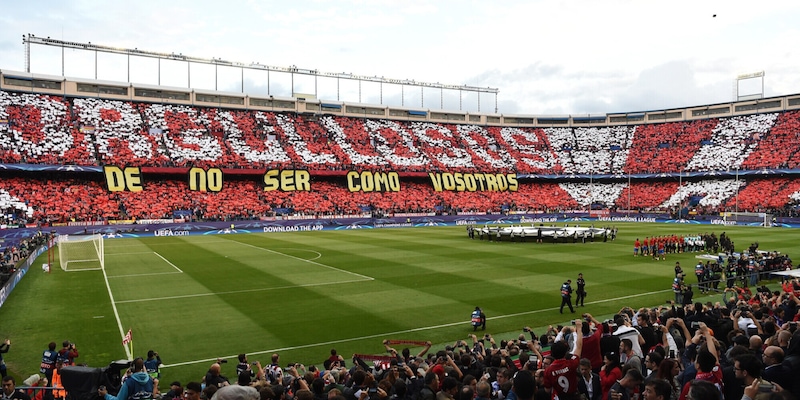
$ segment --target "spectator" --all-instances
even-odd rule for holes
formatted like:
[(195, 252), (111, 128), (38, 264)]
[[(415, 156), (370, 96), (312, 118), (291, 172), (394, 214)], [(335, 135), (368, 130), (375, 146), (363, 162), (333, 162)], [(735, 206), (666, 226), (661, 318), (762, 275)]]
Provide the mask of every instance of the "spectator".
[(661, 379), (653, 379), (646, 383), (645, 384), (645, 388), (643, 392), (643, 400), (670, 400), (672, 393), (672, 386), (667, 380)]
[(681, 364), (676, 360), (671, 358), (663, 359), (657, 371), (656, 380), (662, 380), (669, 383), (671, 393), (668, 399), (674, 400), (678, 399), (680, 392), (680, 386), (677, 381), (677, 377), (681, 370)]
[(605, 400), (630, 400), (635, 391), (642, 385), (644, 378), (639, 370), (630, 367), (625, 374), (622, 379), (612, 385), (609, 394), (609, 398)]
[(621, 361), (624, 360), (623, 366), (630, 366), (630, 368), (636, 369), (641, 372), (643, 371), (643, 365), (641, 357), (634, 352), (631, 340), (626, 338), (620, 340), (620, 355)]
[[(695, 377), (695, 381), (706, 381), (711, 383), (716, 386), (717, 392), (721, 392), (722, 380), (722, 372), (719, 363), (716, 343), (709, 329), (702, 321), (695, 335), (691, 340), (692, 347), (698, 347), (695, 365), (697, 372)], [(685, 400), (690, 388), (691, 383), (687, 383), (683, 388), (679, 400)]]
[[(428, 371), (425, 375), (424, 380), (424, 385), (421, 390), (419, 396), (419, 400), (432, 400), (436, 399), (436, 394), (439, 389), (439, 382), (438, 375), (432, 371)], [(355, 374), (354, 377), (355, 380)]]
[(645, 384), (650, 380), (655, 379), (657, 376), (658, 369), (660, 364), (663, 360), (663, 358), (659, 352), (653, 351), (645, 355), (644, 365), (645, 369), (648, 373), (645, 378)]
[(618, 353), (614, 352), (609, 352), (604, 355), (604, 364), (601, 369), (599, 375), (601, 383), (602, 399), (608, 399), (608, 395), (614, 383), (615, 383), (622, 378), (622, 371)]
[(2, 379), (2, 400), (30, 400), (30, 396), (21, 390), (17, 390), (15, 386), (15, 381), (13, 377), (9, 376), (4, 376)]
[[(2, 354), (8, 352), (10, 347), (10, 340), (6, 338), (2, 344), (0, 344), (0, 376), (4, 379), (7, 375), (7, 368)], [(13, 381), (12, 384), (13, 386)]]
[(514, 376), (512, 390), (517, 400), (533, 400), (533, 397), (536, 390), (536, 386), (534, 378), (530, 370), (521, 370)]
[(449, 376), (445, 377), (442, 383), (441, 389), (436, 395), (436, 400), (455, 400), (455, 396), (458, 392), (459, 388), (459, 382), (454, 378)]
[(793, 380), (791, 372), (787, 366), (783, 364), (784, 358), (784, 350), (777, 346), (767, 346), (762, 355), (762, 360), (765, 367), (762, 374), (763, 378), (768, 381), (775, 383), (786, 389), (791, 389)]
[[(235, 385), (231, 385), (220, 388), (216, 391), (211, 400), (260, 400), (259, 392), (254, 387)], [(310, 398), (301, 396), (299, 392), (296, 398), (299, 400), (313, 400), (313, 394)]]
[[(569, 346), (565, 341), (561, 341), (554, 343), (551, 347), (551, 354), (554, 358), (553, 362), (545, 371), (545, 387), (548, 392), (554, 393), (560, 400), (567, 400), (577, 398), (577, 392), (578, 368), (583, 344), (582, 335), (576, 335), (576, 343), (575, 350), (572, 354), (568, 354)], [(582, 329), (582, 321), (579, 319), (575, 321), (575, 326), (577, 330)]]
[(579, 364), (580, 376), (578, 382), (578, 391), (582, 398), (589, 400), (602, 400), (602, 389), (600, 376), (596, 373), (592, 372), (591, 362), (586, 358), (582, 358)]
[[(617, 328), (613, 331), (613, 335), (619, 338), (621, 343), (623, 339), (628, 339), (630, 343), (629, 345), (632, 353), (641, 358), (643, 355), (641, 348), (645, 341), (641, 334), (631, 325), (631, 316), (627, 313), (632, 311), (627, 308), (621, 310), (619, 315), (615, 320)], [(622, 352), (620, 347), (619, 351), (621, 355), (626, 353)], [(621, 361), (627, 361), (627, 359), (621, 359)]]
[(221, 375), (221, 366), (218, 362), (211, 365), (211, 366), (205, 376), (204, 379), (206, 386), (212, 385), (218, 388), (229, 385), (230, 383), (227, 377)]
[(170, 384), (170, 390), (163, 395), (163, 399), (168, 400), (182, 400), (184, 395), (184, 389), (179, 381), (175, 381)]
[(129, 378), (125, 380), (116, 396), (109, 394), (105, 387), (101, 387), (98, 391), (98, 395), (102, 397), (106, 400), (133, 400), (153, 398), (159, 394), (158, 389), (158, 380), (150, 377), (147, 373), (144, 364), (143, 358), (136, 358), (132, 364), (133, 373)]
[(694, 400), (718, 400), (722, 397), (718, 386), (709, 381), (697, 379), (687, 383), (688, 387), (687, 398)]

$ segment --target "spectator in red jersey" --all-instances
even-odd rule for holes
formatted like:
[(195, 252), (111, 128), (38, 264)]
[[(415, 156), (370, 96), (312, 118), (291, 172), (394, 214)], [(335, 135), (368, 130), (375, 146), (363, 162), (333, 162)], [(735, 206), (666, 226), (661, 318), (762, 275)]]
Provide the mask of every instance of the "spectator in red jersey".
[[(588, 313), (584, 313), (583, 316), (586, 321), (583, 325), (582, 329), (583, 337), (583, 344), (582, 357), (590, 360), (593, 372), (599, 373), (600, 369), (604, 365), (600, 345), (600, 339), (605, 332), (603, 324)], [(591, 332), (591, 324), (594, 324), (595, 330)]]
[[(555, 393), (559, 400), (578, 400), (578, 375), (579, 363), (583, 345), (583, 335), (577, 334), (575, 340), (575, 349), (573, 354), (568, 354), (569, 344), (564, 340), (554, 343), (551, 347), (551, 354), (555, 359), (551, 365), (545, 370), (544, 384), (547, 391), (551, 393)], [(581, 333), (582, 329), (583, 321), (579, 319), (575, 321), (575, 330)]]

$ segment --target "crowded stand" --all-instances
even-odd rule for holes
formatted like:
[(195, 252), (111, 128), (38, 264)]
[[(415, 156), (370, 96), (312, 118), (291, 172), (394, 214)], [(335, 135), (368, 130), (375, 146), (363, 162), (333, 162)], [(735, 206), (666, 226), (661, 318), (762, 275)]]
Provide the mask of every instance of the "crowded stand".
[[(800, 202), (800, 184), (786, 177), (652, 182), (606, 182), (522, 180), (517, 191), (436, 191), (425, 177), (428, 172), (507, 173), (542, 175), (584, 175), (722, 171), (797, 167), (799, 111), (680, 122), (602, 127), (529, 128), (467, 125), (229, 109), (0, 92), (0, 163), (67, 166), (132, 166), (146, 168), (224, 168), (227, 174), (223, 191), (191, 191), (172, 169), (145, 181), (145, 191), (111, 191), (94, 176), (74, 173), (41, 175), (9, 174), (0, 181), (0, 209), (5, 219), (45, 225), (56, 222), (172, 218), (176, 211), (188, 211), (192, 219), (213, 220), (256, 219), (281, 213), (310, 216), (412, 213), (503, 213), (511, 211), (555, 211), (601, 206), (610, 208), (671, 209), (683, 207), (694, 197), (699, 209), (767, 211)], [(722, 301), (703, 304), (679, 301), (652, 308), (624, 308), (602, 322), (587, 312), (572, 325), (530, 329), (508, 339), (474, 335), (437, 350), (430, 343), (392, 339), (382, 340), (386, 355), (321, 356), (317, 366), (281, 362), (275, 353), (270, 363), (250, 362), (241, 354), (235, 369), (214, 362), (207, 375), (185, 385), (174, 381), (169, 390), (151, 380), (148, 387), (154, 397), (219, 399), (378, 400), (551, 400), (615, 400), (637, 398), (648, 400), (756, 400), (759, 378), (769, 378), (770, 390), (785, 400), (800, 396), (800, 312), (800, 283), (797, 279), (781, 281), (781, 290), (755, 289), (759, 278), (750, 271), (765, 273), (792, 267), (787, 255), (757, 253), (757, 246), (747, 254), (727, 254), (727, 265), (712, 261), (698, 264), (707, 270), (702, 292), (722, 292)], [(341, 172), (350, 170), (413, 173), (399, 191), (350, 191)], [(297, 169), (313, 171), (311, 190), (264, 190), (263, 183), (240, 170)], [(4, 249), (0, 280), (13, 272), (13, 264), (44, 240), (38, 236)], [(698, 238), (657, 238), (676, 252), (717, 248), (715, 240)], [(147, 381), (148, 359), (134, 361), (130, 379)], [(64, 357), (52, 363), (56, 372), (69, 360)], [(676, 269), (678, 292), (683, 297), (684, 284)], [(394, 345), (409, 345), (418, 351), (394, 349)], [(107, 400), (118, 400), (113, 394), (98, 392)], [(46, 400), (48, 392), (29, 392)], [(711, 381), (710, 389), (696, 382)], [(223, 376), (225, 367), (234, 379)]]
[(718, 124), (714, 127), (711, 139), (702, 145), (687, 164), (686, 171), (721, 171), (739, 168), (741, 164), (753, 151), (763, 136), (768, 133), (777, 120), (778, 114), (770, 113), (720, 119)]
[(578, 199), (579, 205), (584, 206), (589, 206), (593, 204), (602, 204), (606, 206), (613, 206), (614, 201), (618, 199), (621, 193), (627, 185), (619, 183), (610, 184), (590, 183), (569, 183), (558, 184), (563, 190), (569, 193), (571, 197)]
[(505, 149), (512, 159), (512, 169), (520, 171), (527, 171), (538, 174), (554, 173), (559, 174), (563, 173), (563, 168), (557, 162), (555, 154), (548, 141), (545, 132), (541, 129), (526, 129), (510, 127), (487, 127), (486, 130), (495, 139), (497, 143), (505, 144)]
[(660, 206), (664, 208), (673, 208), (682, 204), (684, 199), (694, 196), (703, 196), (699, 201), (699, 206), (710, 209), (720, 206), (724, 200), (734, 196), (743, 184), (743, 182), (729, 179), (715, 181), (705, 180), (694, 182), (687, 182), (680, 186), (676, 192)]
[(699, 148), (702, 141), (710, 139), (712, 128), (719, 122), (715, 119), (687, 122), (682, 122), (637, 126), (625, 169), (627, 173), (656, 173), (668, 171), (682, 171), (692, 156)]
[(146, 192), (110, 192), (99, 182), (63, 178), (45, 179), (28, 179), (17, 177), (0, 181), (0, 208), (7, 215), (15, 215), (14, 220), (44, 224), (59, 222), (171, 218), (176, 210), (192, 210), (193, 218), (211, 220), (243, 220), (275, 215), (275, 209), (288, 209), (294, 214), (323, 217), (331, 215), (357, 215), (366, 212), (375, 212), (381, 215), (412, 212), (424, 213), (487, 212), (497, 213), (513, 210), (555, 210), (578, 207), (578, 203), (555, 183), (522, 186), (518, 192), (436, 192), (427, 184), (414, 182), (404, 183), (400, 192), (351, 192), (339, 183), (322, 181), (314, 182), (312, 191), (264, 191), (257, 182), (240, 180), (226, 181), (226, 189), (218, 192), (187, 191), (184, 182), (175, 180), (155, 180), (146, 182)]
[[(93, 179), (83, 182), (77, 177), (53, 180), (53, 189), (75, 202), (61, 211), (42, 192), (43, 181), (25, 179), (13, 174), (5, 185), (11, 198), (27, 203), (27, 210), (4, 204), (4, 208), (38, 222), (93, 219), (162, 217), (177, 209), (196, 209), (209, 218), (246, 218), (270, 213), (275, 207), (313, 216), (365, 211), (398, 212), (435, 212), (548, 211), (602, 204), (610, 208), (670, 209), (700, 195), (700, 209), (781, 210), (796, 202), (796, 186), (780, 178), (707, 180), (681, 183), (641, 181), (590, 183), (536, 181), (539, 174), (594, 175), (604, 174), (624, 178), (625, 174), (711, 172), (793, 166), (800, 112), (792, 111), (670, 123), (596, 127), (531, 128), (486, 126), (258, 111), (224, 109), (91, 98), (71, 98), (0, 91), (0, 161), (10, 164), (28, 164), (160, 168), (160, 173), (178, 174), (190, 167), (226, 169), (226, 176), (267, 169), (307, 169), (316, 177), (310, 193), (261, 193), (257, 183), (244, 183), (248, 175), (226, 180), (230, 189), (248, 189), (230, 206), (205, 206), (227, 194), (184, 193), (186, 189), (162, 176), (147, 180), (148, 190), (163, 203), (145, 208), (136, 193), (107, 194)], [(436, 192), (419, 184), (426, 173), (438, 171), (453, 173), (523, 173), (516, 193)], [(351, 171), (393, 171), (416, 176), (403, 182), (403, 193), (350, 193), (336, 177)], [(781, 191), (777, 196), (759, 196), (767, 186)]]
[(597, 174), (601, 173), (618, 174), (624, 173), (623, 169), (632, 138), (630, 127), (623, 126), (621, 127), (587, 128), (555, 128), (545, 129), (550, 142), (558, 154), (565, 173), (570, 174)]
[(741, 165), (741, 169), (752, 170), (776, 168), (797, 168), (798, 162), (793, 158), (797, 150), (794, 145), (798, 140), (798, 132), (800, 132), (800, 112), (796, 111), (789, 111), (780, 114), (774, 126), (762, 138), (760, 134), (752, 139), (757, 143), (757, 147)]
[(798, 148), (791, 129), (797, 124), (797, 112), (759, 114), (689, 122), (605, 127), (548, 128), (504, 128), (327, 116), (310, 118), (299, 114), (220, 109), (99, 99), (65, 99), (51, 96), (0, 92), (0, 118), (5, 121), (0, 138), (3, 162), (12, 163), (99, 165), (112, 164), (164, 167), (190, 166), (237, 168), (271, 168), (289, 165), (302, 166), (311, 170), (340, 170), (352, 168), (375, 170), (389, 167), (402, 171), (486, 171), (546, 174), (624, 174), (644, 172), (725, 171), (746, 167), (758, 168), (787, 165)]
[(627, 209), (631, 207), (642, 209), (654, 209), (658, 207), (668, 199), (678, 190), (679, 182), (638, 182), (633, 183), (629, 186), (625, 186), (620, 194), (616, 199), (616, 208), (621, 209)]
[(737, 196), (727, 199), (725, 203), (725, 208), (730, 209), (738, 208), (744, 210), (751, 210), (754, 212), (767, 212), (770, 210), (780, 209), (790, 202), (796, 202), (800, 189), (800, 182), (786, 178), (775, 178), (771, 179), (761, 179), (748, 181), (746, 186), (740, 189)]

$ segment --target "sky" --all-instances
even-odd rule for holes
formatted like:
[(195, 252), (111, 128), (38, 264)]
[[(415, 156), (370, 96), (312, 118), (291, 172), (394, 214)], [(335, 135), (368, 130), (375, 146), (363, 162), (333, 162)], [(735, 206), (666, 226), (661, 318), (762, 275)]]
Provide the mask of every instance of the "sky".
[[(490, 1), (452, 0), (226, 1), (37, 1), (7, 3), (0, 16), (0, 70), (25, 71), (26, 59), (22, 36), (27, 34), (69, 41), (250, 63), (423, 82), (496, 88), (499, 94), (406, 87), (307, 76), (219, 67), (171, 61), (158, 62), (153, 59), (98, 53), (77, 50), (31, 45), (30, 66), (32, 73), (147, 84), (290, 97), (292, 93), (313, 95), (322, 100), (387, 105), (397, 107), (521, 115), (589, 115), (656, 110), (730, 102), (738, 95), (763, 93), (767, 97), (800, 93), (800, 23), (800, 1), (747, 2), (738, 0), (666, 1), (630, 0), (500, 0)], [(735, 81), (738, 75), (764, 71), (764, 78)]]

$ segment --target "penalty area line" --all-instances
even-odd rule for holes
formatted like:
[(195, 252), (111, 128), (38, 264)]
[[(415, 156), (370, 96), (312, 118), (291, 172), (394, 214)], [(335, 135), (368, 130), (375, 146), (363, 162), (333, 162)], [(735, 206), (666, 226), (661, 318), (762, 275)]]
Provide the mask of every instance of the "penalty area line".
[(153, 252), (153, 254), (154, 254), (163, 260), (168, 264), (174, 268), (180, 273), (183, 273), (183, 271), (175, 265), (165, 258), (158, 253), (157, 252)]
[[(310, 344), (278, 348), (252, 352), (247, 352), (248, 355), (256, 355), (269, 354), (277, 352), (304, 349), (325, 346), (376, 338), (384, 338), (388, 336), (453, 327), (462, 325), (467, 326), (468, 321), (460, 321), (456, 322), (397, 331), (344, 339), (321, 342)], [(558, 310), (559, 306), (550, 308), (542, 309), (504, 315), (487, 318), (487, 320), (495, 320), (520, 316), (537, 314), (545, 312)], [(665, 292), (672, 292), (671, 289), (624, 296), (590, 302), (590, 305), (622, 300)], [(217, 361), (218, 358), (195, 360), (165, 365), (161, 365), (164, 368), (176, 367)], [(238, 354), (219, 358), (228, 359), (236, 358)]]

